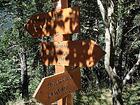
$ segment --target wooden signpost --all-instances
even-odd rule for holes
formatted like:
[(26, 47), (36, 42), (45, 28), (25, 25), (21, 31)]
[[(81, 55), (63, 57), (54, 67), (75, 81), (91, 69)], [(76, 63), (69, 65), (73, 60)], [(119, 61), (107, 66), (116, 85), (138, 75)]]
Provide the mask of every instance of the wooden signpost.
[(95, 65), (105, 54), (105, 53), (95, 42), (91, 40), (87, 40), (71, 41), (69, 40), (65, 41), (63, 40), (70, 39), (71, 35), (69, 34), (78, 33), (80, 30), (80, 12), (79, 7), (74, 7), (68, 8), (68, 0), (52, 0), (53, 4), (53, 11), (52, 11), (48, 13), (41, 13), (33, 15), (30, 19), (25, 26), (26, 30), (31, 34), (33, 38), (37, 38), (47, 36), (53, 36), (55, 42), (42, 42), (40, 43), (41, 49), (41, 56), (42, 60), (45, 65), (55, 65), (55, 75), (49, 77), (43, 78), (41, 82), (33, 95), (37, 100), (45, 105), (50, 105), (54, 102), (58, 100), (57, 105), (73, 105), (73, 97), (71, 93), (80, 88), (80, 68), (78, 67), (91, 67)]
[[(68, 8), (68, 0), (52, 0), (53, 5), (54, 4), (58, 4), (56, 5), (54, 5), (54, 10), (60, 10), (66, 8)], [(57, 101), (57, 105), (73, 105), (73, 96), (71, 92), (70, 94), (63, 98)], [(60, 42), (66, 40), (70, 40), (71, 39), (71, 35), (67, 34), (63, 35), (62, 33), (62, 35), (58, 33), (54, 34), (54, 41), (56, 42)], [(66, 71), (70, 69), (70, 67), (59, 66), (55, 66), (55, 72), (57, 73), (61, 72), (60, 69), (63, 71)], [(76, 27), (78, 28), (79, 31), (80, 29), (80, 27)], [(81, 82), (79, 81), (78, 81), (79, 83)], [(79, 16), (78, 17), (79, 19)]]
[(52, 0), (53, 8), (53, 9), (57, 10), (65, 8), (68, 8), (68, 0)]
[(99, 45), (97, 45), (94, 41), (90, 40), (81, 40), (77, 41), (71, 41), (55, 42), (51, 43), (43, 42), (41, 44), (42, 47), (41, 54), (42, 59), (45, 65), (57, 65), (70, 66), (87, 67), (91, 67), (95, 65), (100, 59), (101, 58), (104, 56), (105, 52), (101, 49)]
[(59, 10), (57, 10), (47, 13), (39, 13), (32, 16), (25, 26), (26, 30), (33, 36), (31, 37), (39, 37), (50, 36), (50, 35), (52, 36), (56, 34), (63, 35), (70, 34), (74, 33), (79, 32), (79, 24), (80, 26), (79, 22), (80, 18), (79, 20), (79, 7), (74, 7), (70, 8), (67, 8)]
[[(80, 72), (79, 68), (70, 68), (72, 69), (58, 74), (55, 74), (55, 75), (44, 78), (43, 78), (35, 92), (33, 96), (34, 97), (40, 102), (44, 104), (45, 105), (49, 105), (54, 102), (58, 100), (59, 99), (63, 98), (69, 94), (73, 92), (74, 92), (80, 88)], [(77, 81), (79, 82), (76, 82)]]

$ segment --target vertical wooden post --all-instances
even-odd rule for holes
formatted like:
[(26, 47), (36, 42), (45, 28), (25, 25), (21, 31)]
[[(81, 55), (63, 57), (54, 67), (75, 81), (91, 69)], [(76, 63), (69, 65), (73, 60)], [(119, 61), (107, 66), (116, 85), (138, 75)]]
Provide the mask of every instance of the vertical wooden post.
[[(65, 67), (63, 66), (55, 66), (55, 73), (60, 73), (65, 71)], [(66, 102), (66, 97), (57, 101), (57, 105), (67, 105)]]
[[(53, 5), (53, 9), (56, 10), (63, 9), (64, 8), (68, 8), (68, 0), (52, 0)], [(57, 105), (73, 105), (73, 99), (72, 94), (70, 94), (64, 98), (57, 101)], [(65, 36), (61, 35), (54, 35), (54, 41), (57, 42), (59, 41), (60, 43), (60, 41), (71, 40), (71, 36), (69, 35), (63, 35)], [(66, 69), (66, 67), (62, 66), (55, 66), (55, 73), (57, 73), (64, 72)]]
[[(68, 8), (68, 0), (52, 0), (53, 4), (53, 9), (56, 10), (67, 8)], [(54, 40), (55, 42), (62, 41), (71, 40), (71, 35), (61, 35), (58, 34), (54, 35)]]
[(52, 0), (53, 5), (53, 9), (56, 10), (66, 8), (68, 8), (68, 0)]

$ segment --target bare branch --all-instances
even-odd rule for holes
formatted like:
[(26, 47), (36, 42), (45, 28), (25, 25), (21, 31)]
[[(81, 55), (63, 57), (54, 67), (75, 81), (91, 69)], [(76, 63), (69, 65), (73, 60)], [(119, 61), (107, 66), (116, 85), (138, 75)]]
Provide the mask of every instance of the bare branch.
[(128, 31), (128, 32), (124, 34), (124, 36), (128, 36), (126, 35), (128, 34), (135, 29), (140, 27), (140, 25), (137, 25), (133, 27), (129, 30)]
[(123, 85), (126, 85), (126, 83), (131, 77), (135, 71), (139, 68), (140, 64), (140, 53), (139, 51), (138, 60), (136, 63), (127, 74), (124, 79), (123, 81)]

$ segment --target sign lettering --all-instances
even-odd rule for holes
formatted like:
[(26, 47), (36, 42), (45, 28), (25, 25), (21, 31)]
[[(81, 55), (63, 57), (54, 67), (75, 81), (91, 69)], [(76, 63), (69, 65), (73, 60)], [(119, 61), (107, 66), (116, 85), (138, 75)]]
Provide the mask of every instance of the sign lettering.
[[(58, 100), (59, 99), (63, 98), (72, 92), (73, 92), (79, 89), (80, 87), (80, 72), (79, 68), (75, 68), (77, 69), (69, 69), (69, 71), (66, 71), (62, 73), (53, 75), (54, 76), (47, 77), (42, 79), (42, 80), (35, 92), (33, 96), (34, 97), (40, 102), (46, 105), (50, 105), (49, 104), (54, 102)], [(76, 79), (76, 83), (75, 81)]]

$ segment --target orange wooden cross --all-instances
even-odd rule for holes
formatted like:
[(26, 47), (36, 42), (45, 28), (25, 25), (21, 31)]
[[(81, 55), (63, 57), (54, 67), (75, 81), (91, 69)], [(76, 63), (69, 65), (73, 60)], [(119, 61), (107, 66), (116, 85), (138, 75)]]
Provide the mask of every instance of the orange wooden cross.
[(39, 101), (45, 105), (51, 105), (52, 102), (56, 101), (61, 98), (63, 98), (57, 102), (58, 104), (56, 105), (73, 105), (73, 97), (71, 93), (80, 88), (80, 68), (75, 69), (74, 71), (75, 68), (68, 67), (68, 66), (77, 67), (91, 67), (95, 65), (105, 54), (105, 53), (94, 41), (90, 40), (70, 41), (71, 40), (65, 41), (63, 40), (70, 39), (71, 39), (71, 34), (80, 32), (80, 16), (80, 12), (79, 7), (76, 7), (68, 8), (68, 0), (52, 0), (53, 4), (53, 11), (46, 13), (41, 13), (33, 15), (25, 26), (26, 30), (34, 37), (38, 38), (39, 37), (49, 36), (53, 36), (55, 42), (49, 42), (51, 43), (44, 42), (40, 43), (41, 47), (41, 54), (42, 60), (45, 65), (55, 65), (55, 75), (50, 77), (43, 78), (40, 84), (35, 92), (33, 96)]

